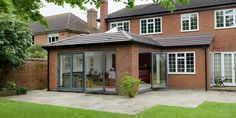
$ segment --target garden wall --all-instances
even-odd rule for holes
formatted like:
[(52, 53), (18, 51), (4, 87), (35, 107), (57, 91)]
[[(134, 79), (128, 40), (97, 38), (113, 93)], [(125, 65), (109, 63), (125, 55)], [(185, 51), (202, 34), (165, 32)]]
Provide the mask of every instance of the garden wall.
[(24, 86), (26, 86), (29, 90), (42, 89), (46, 89), (47, 87), (47, 60), (45, 59), (29, 59), (31, 60), (27, 60), (27, 62), (23, 65), (19, 67), (15, 70), (11, 70), (5, 75), (4, 80), (0, 80), (1, 84), (5, 83), (7, 81), (12, 81), (16, 83), (17, 87)]

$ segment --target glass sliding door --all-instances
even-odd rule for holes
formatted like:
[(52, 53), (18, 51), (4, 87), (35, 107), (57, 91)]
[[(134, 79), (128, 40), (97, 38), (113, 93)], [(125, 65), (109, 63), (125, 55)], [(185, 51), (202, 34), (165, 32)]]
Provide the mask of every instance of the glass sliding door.
[(82, 63), (84, 62), (83, 59), (83, 54), (73, 54), (73, 61), (72, 66), (73, 64), (72, 68), (73, 66), (72, 73), (72, 88), (78, 88), (82, 89), (83, 87), (83, 83), (84, 75), (83, 70), (84, 72), (83, 68), (84, 64)]
[(84, 72), (83, 61), (83, 54), (75, 54), (69, 53), (67, 54), (60, 54), (59, 57), (59, 89), (63, 91), (82, 91), (83, 85)]
[(166, 61), (166, 54), (164, 53), (153, 53), (152, 56), (152, 88), (157, 88), (166, 87), (167, 85), (167, 75), (166, 68), (167, 70), (166, 66), (167, 68)]
[(60, 69), (59, 67), (60, 71), (59, 86), (59, 87), (64, 88), (70, 88), (71, 86), (71, 78), (70, 80), (71, 76), (71, 70), (72, 66), (71, 65), (71, 61), (72, 59), (70, 55), (60, 55), (60, 67), (59, 65)]
[(213, 69), (214, 73), (214, 77), (213, 84), (216, 85), (220, 78), (222, 81), (223, 79), (224, 85), (229, 86), (236, 86), (236, 67), (235, 69), (236, 65), (236, 53), (230, 52), (221, 52), (217, 53), (214, 53), (214, 66), (213, 64), (214, 68)]
[(106, 65), (105, 80), (105, 92), (116, 92), (116, 79), (117, 81), (116, 74), (116, 57), (115, 52), (106, 52), (105, 57), (106, 63), (105, 67)]
[(102, 92), (104, 91), (104, 87), (105, 71), (105, 53), (103, 52), (95, 51), (93, 52), (85, 52), (85, 85), (85, 91), (88, 92)]

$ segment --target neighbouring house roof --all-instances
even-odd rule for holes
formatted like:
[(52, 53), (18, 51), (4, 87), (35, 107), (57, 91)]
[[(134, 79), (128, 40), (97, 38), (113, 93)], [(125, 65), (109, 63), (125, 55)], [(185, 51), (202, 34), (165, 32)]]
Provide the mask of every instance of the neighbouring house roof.
[(49, 27), (47, 28), (43, 25), (38, 22), (32, 23), (30, 26), (32, 30), (33, 34), (41, 34), (51, 32), (65, 31), (69, 31), (81, 33), (88, 33), (87, 23), (73, 14), (71, 13), (63, 13), (65, 14), (61, 14), (45, 17), (47, 22), (48, 22)]
[(182, 46), (180, 47), (185, 46), (198, 46), (209, 45), (211, 44), (213, 39), (213, 35), (211, 34), (196, 34), (198, 35), (178, 36), (165, 36), (157, 38), (152, 38), (162, 46), (165, 47), (177, 47)]
[(167, 47), (190, 46), (197, 46), (210, 45), (213, 39), (213, 35), (209, 34), (203, 34), (187, 36), (164, 37), (155, 38), (137, 35), (128, 33), (124, 31), (119, 31), (121, 32), (109, 33), (103, 33), (87, 34), (83, 34), (77, 35), (73, 37), (67, 38), (63, 40), (58, 41), (53, 43), (44, 45), (44, 48), (56, 47), (69, 46), (87, 45), (96, 44), (109, 44), (113, 43), (114, 44), (131, 42), (148, 45), (160, 47)]
[[(137, 16), (141, 16), (155, 14), (170, 13), (170, 11), (163, 7), (159, 5), (151, 3), (152, 4), (148, 4), (138, 5), (133, 8), (134, 9), (129, 9), (125, 8), (117, 11), (108, 15), (107, 20), (112, 19), (127, 18)], [(236, 6), (236, 0), (191, 0), (192, 1), (188, 4), (184, 5), (181, 6), (179, 5), (176, 6), (176, 10), (175, 12), (187, 10), (201, 9), (206, 8), (215, 8), (229, 6)]]

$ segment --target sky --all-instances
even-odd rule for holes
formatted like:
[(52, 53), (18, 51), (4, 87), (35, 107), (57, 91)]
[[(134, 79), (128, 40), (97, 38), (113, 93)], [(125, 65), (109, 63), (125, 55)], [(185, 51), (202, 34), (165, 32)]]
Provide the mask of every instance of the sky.
[[(81, 10), (77, 7), (73, 8), (69, 6), (71, 5), (64, 5), (64, 7), (58, 6), (54, 5), (56, 4), (50, 3), (45, 2), (45, 0), (41, 0), (44, 4), (46, 6), (40, 9), (40, 13), (44, 16), (49, 16), (63, 13), (67, 13), (70, 12), (74, 14), (85, 21), (87, 21), (87, 15), (86, 11), (82, 10)], [(113, 1), (114, 0), (108, 0), (108, 12), (111, 13), (116, 11), (125, 7), (125, 5), (121, 2), (118, 3)], [(153, 0), (136, 0), (136, 5), (149, 3)], [(95, 8), (95, 6), (93, 5), (86, 5), (87, 9), (91, 8)], [(99, 9), (98, 11), (98, 18), (99, 16)]]

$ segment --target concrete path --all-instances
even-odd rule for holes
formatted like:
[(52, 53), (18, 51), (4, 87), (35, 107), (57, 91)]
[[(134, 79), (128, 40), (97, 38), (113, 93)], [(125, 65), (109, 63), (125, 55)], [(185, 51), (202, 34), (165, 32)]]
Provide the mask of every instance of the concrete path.
[(207, 92), (203, 91), (183, 90), (174, 90), (154, 91), (148, 92), (141, 94), (132, 99), (127, 98), (122, 96), (110, 95), (87, 94), (81, 93), (52, 92), (42, 91), (36, 90), (38, 91), (31, 91), (26, 95), (15, 96), (5, 97), (0, 98), (1, 99), (7, 99), (12, 100), (29, 102), (42, 104), (46, 104), (62, 106), (66, 106), (70, 107), (88, 109), (102, 111), (114, 112), (128, 114), (135, 114), (158, 104), (163, 105), (175, 106), (188, 107), (192, 107), (192, 108), (196, 107), (205, 101), (219, 102), (228, 103), (236, 103), (236, 92), (223, 92), (211, 91)]

